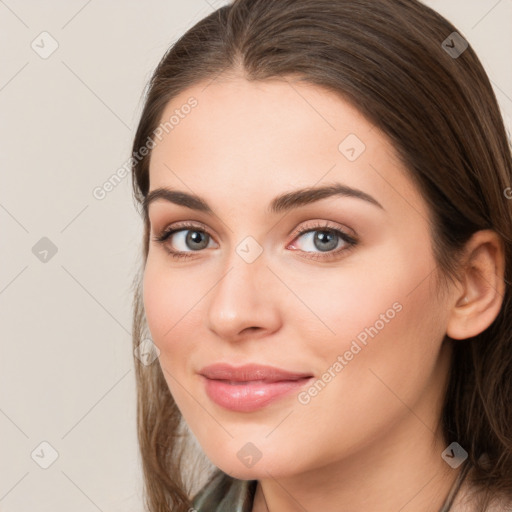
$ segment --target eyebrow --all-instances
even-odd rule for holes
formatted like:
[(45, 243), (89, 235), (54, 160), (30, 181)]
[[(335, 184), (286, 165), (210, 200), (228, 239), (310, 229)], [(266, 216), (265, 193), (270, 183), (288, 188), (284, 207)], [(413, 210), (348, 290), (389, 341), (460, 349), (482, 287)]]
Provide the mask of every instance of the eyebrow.
[[(319, 187), (309, 187), (285, 193), (274, 198), (271, 202), (268, 209), (269, 213), (276, 214), (313, 203), (326, 198), (334, 196), (353, 197), (367, 202), (384, 210), (384, 207), (372, 196), (362, 191), (340, 183), (336, 183), (331, 185)], [(148, 193), (143, 202), (143, 211), (146, 218), (150, 203), (159, 200), (163, 200), (208, 214), (214, 214), (213, 210), (204, 199), (196, 195), (166, 188), (158, 188)]]

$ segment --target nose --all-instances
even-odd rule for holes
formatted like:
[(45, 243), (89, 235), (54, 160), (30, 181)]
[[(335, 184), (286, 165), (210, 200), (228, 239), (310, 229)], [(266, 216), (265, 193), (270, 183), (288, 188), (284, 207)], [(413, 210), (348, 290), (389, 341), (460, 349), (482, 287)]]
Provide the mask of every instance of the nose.
[(278, 281), (266, 265), (266, 261), (262, 255), (253, 262), (248, 263), (235, 253), (229, 260), (219, 280), (208, 296), (209, 300), (208, 311), (208, 328), (218, 336), (228, 341), (239, 341), (247, 337), (263, 337), (278, 329), (280, 324), (280, 317), (277, 297), (278, 289)]

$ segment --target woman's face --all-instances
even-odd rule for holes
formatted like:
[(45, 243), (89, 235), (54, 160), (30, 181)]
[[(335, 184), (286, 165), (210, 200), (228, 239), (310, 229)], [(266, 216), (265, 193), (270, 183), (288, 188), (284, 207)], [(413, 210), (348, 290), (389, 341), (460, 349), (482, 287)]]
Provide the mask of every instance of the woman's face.
[[(149, 250), (144, 276), (144, 304), (151, 336), (160, 351), (159, 361), (170, 390), (186, 422), (213, 463), (236, 478), (248, 479), (304, 473), (376, 449), (386, 440), (423, 438), (428, 445), (439, 416), (450, 354), (442, 343), (449, 311), (441, 295), (436, 294), (436, 267), (433, 255), (426, 205), (384, 135), (338, 96), (317, 86), (280, 81), (252, 82), (240, 78), (196, 85), (172, 100), (162, 116), (162, 123), (174, 118), (155, 140), (150, 166), (150, 193), (160, 188), (182, 193), (178, 196), (159, 196), (148, 204), (151, 227)], [(205, 378), (205, 367), (219, 363), (233, 366), (264, 365), (290, 372), (292, 376), (261, 373), (216, 374), (217, 380)], [(187, 194), (197, 196), (212, 209), (200, 208), (198, 201), (179, 204)], [(163, 242), (153, 240), (170, 228), (178, 230)], [(311, 192), (328, 186), (341, 191), (333, 194)], [(169, 251), (176, 251), (186, 257), (174, 259)]]

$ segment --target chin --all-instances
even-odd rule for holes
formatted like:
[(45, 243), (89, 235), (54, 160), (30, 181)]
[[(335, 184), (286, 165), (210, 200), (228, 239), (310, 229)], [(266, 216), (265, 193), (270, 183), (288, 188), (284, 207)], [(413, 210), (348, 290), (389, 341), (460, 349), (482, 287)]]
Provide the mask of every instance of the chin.
[(296, 469), (291, 460), (288, 464), (279, 453), (279, 460), (266, 459), (263, 455), (255, 462), (256, 459), (250, 460), (250, 456), (246, 456), (247, 451), (243, 452), (238, 457), (239, 449), (234, 457), (226, 457), (226, 449), (217, 457), (208, 457), (213, 464), (225, 473), (237, 479), (244, 480), (254, 480), (267, 479), (270, 477), (280, 477), (287, 476), (291, 466)]

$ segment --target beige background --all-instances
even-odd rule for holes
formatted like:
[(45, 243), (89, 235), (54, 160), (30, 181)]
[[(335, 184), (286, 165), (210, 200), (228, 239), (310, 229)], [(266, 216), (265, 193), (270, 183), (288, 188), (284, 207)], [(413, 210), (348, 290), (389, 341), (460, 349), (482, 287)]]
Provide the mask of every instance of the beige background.
[[(139, 262), (141, 222), (132, 202), (130, 176), (99, 201), (92, 193), (126, 162), (142, 104), (142, 93), (154, 67), (169, 45), (194, 23), (225, 2), (209, 0), (154, 0), (149, 2), (112, 0), (34, 1), (0, 0), (0, 168), (1, 172), (0, 205), (1, 246), (0, 287), (1, 348), (0, 361), (0, 510), (4, 512), (122, 512), (142, 511), (140, 466), (135, 433), (135, 384), (130, 341), (131, 319), (131, 280)], [(431, 0), (427, 3), (450, 19), (475, 48), (489, 74), (508, 123), (512, 115), (512, 69), (510, 65), (512, 0)], [(39, 55), (52, 49), (52, 44), (59, 47), (46, 59)], [(53, 255), (48, 241), (39, 242), (45, 236), (58, 251)]]

